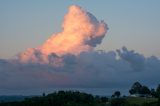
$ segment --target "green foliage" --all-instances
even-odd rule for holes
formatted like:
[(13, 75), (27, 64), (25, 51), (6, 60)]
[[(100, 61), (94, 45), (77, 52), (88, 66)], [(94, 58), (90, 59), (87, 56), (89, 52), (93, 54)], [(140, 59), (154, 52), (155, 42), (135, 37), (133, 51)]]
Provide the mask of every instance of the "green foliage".
[(119, 98), (121, 94), (120, 91), (115, 91), (113, 95), (115, 97)]
[(43, 95), (42, 97), (37, 97), (27, 98), (23, 101), (19, 102), (0, 103), (0, 106), (97, 106), (97, 104), (100, 104), (107, 101), (108, 99), (105, 97), (103, 97), (99, 99), (100, 103), (97, 102), (95, 98), (91, 94), (83, 93), (76, 91), (58, 91), (60, 92), (56, 92), (46, 95), (48, 96)]
[(61, 91), (52, 93), (47, 95), (44, 93), (43, 92), (42, 96), (29, 98), (24, 99), (26, 100), (14, 102), (0, 103), (0, 106), (160, 106), (160, 86), (159, 84), (155, 91), (155, 89), (153, 89), (149, 90), (147, 86), (144, 86), (142, 85), (138, 82), (137, 82), (133, 84), (130, 91), (131, 94), (138, 94), (136, 93), (143, 94), (150, 94), (154, 97), (147, 96), (143, 97), (129, 97), (123, 96), (125, 97), (120, 97), (121, 94), (120, 91), (115, 91), (113, 95), (113, 96), (117, 98), (111, 98), (96, 96), (95, 97), (90, 94), (85, 93), (77, 91)]
[(135, 82), (132, 86), (130, 90), (129, 91), (130, 94), (138, 94), (147, 95), (151, 94), (151, 93), (150, 89), (146, 86), (141, 85), (139, 82)]
[(106, 97), (101, 97), (101, 102), (104, 103), (108, 102), (108, 98)]
[(160, 84), (159, 84), (156, 90), (157, 96), (159, 99), (160, 97)]
[(140, 92), (140, 94), (150, 94), (151, 93), (148, 87), (146, 86), (142, 86)]
[(125, 98), (115, 98), (111, 100), (111, 106), (126, 106), (128, 104)]
[(129, 91), (130, 94), (139, 94), (142, 86), (139, 82), (135, 82), (132, 86), (130, 90)]
[(157, 97), (157, 93), (156, 93), (155, 89), (152, 88), (150, 92), (151, 92), (152, 97)]

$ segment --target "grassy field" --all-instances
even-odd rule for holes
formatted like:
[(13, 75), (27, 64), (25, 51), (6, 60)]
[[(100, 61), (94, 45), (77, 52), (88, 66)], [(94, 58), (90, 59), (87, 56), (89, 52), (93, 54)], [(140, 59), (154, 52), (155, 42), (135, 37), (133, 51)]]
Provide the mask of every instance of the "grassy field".
[[(149, 103), (158, 101), (158, 99), (156, 98), (152, 98), (138, 97), (127, 97), (124, 99), (126, 99), (128, 104), (132, 105), (136, 105), (140, 106), (145, 103)], [(97, 105), (100, 106), (110, 106), (112, 105), (108, 102), (105, 104)]]
[(138, 97), (128, 97), (126, 98), (129, 104), (135, 104), (140, 105), (144, 103), (156, 102), (158, 99), (156, 98), (152, 98)]

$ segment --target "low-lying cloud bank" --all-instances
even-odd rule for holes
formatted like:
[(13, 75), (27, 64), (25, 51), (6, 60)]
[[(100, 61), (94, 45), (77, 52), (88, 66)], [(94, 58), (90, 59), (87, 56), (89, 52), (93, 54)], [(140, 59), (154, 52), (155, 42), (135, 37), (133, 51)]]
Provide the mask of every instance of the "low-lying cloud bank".
[(124, 47), (120, 50), (107, 52), (105, 51), (95, 51), (94, 48), (96, 45), (100, 44), (106, 33), (108, 29), (107, 24), (103, 21), (98, 21), (95, 16), (78, 6), (70, 6), (69, 10), (64, 19), (62, 27), (62, 31), (58, 33), (51, 36), (42, 46), (35, 48), (30, 48), (23, 52), (17, 55), (15, 59), (6, 60), (0, 59), (0, 89), (27, 89), (40, 88), (65, 87), (91, 87), (122, 88), (128, 86), (136, 81), (141, 81), (149, 85), (157, 85), (160, 80), (160, 61), (157, 57), (153, 56), (149, 57), (145, 57), (141, 54), (137, 53), (132, 50), (131, 51)]
[(97, 51), (83, 52), (78, 55), (74, 55), (68, 54), (61, 56), (57, 56), (54, 54), (48, 55), (48, 60), (61, 60), (61, 65), (56, 67), (51, 64), (29, 63), (22, 63), (17, 60), (0, 60), (0, 89), (23, 89), (36, 88), (59, 87), (110, 87), (108, 88), (115, 87), (124, 87), (129, 85), (135, 81), (141, 81), (147, 84), (152, 85), (159, 83), (160, 67), (160, 60), (154, 56), (146, 58), (141, 54), (130, 51), (123, 47), (121, 51), (120, 50), (107, 52), (103, 51)]

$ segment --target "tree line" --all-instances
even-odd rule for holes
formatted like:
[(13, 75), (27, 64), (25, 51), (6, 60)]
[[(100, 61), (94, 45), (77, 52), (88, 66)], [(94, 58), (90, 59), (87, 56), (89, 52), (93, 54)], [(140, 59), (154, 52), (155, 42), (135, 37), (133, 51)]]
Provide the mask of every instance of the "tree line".
[(110, 99), (104, 96), (103, 97), (99, 96), (93, 96), (93, 95), (77, 91), (60, 91), (45, 95), (45, 93), (44, 92), (42, 96), (38, 96), (30, 98), (26, 98), (25, 100), (21, 101), (10, 102), (4, 103), (0, 103), (0, 106), (160, 106), (160, 90), (160, 85), (156, 86), (158, 87), (154, 89), (149, 89), (147, 86), (143, 85), (138, 82), (135, 82), (131, 87), (129, 91), (130, 94), (133, 95), (137, 95), (141, 97), (150, 98), (159, 98), (159, 99), (155, 99), (158, 101), (154, 101), (149, 103), (144, 103), (140, 105), (134, 104), (130, 104), (128, 100), (127, 101), (128, 97), (126, 95), (125, 97), (121, 96), (121, 92), (119, 91), (115, 91)]
[[(151, 88), (150, 90), (147, 86), (143, 85), (139, 82), (135, 82), (131, 87), (129, 91), (130, 95), (129, 97), (123, 96), (125, 97), (121, 97), (121, 95), (120, 91), (115, 91), (111, 97), (112, 98), (110, 102), (110, 106), (160, 106), (160, 84), (155, 88)], [(137, 100), (139, 99), (143, 99), (143, 97), (146, 101), (146, 102), (145, 102), (141, 104), (136, 103), (137, 101), (133, 101), (136, 102), (131, 104), (127, 99), (130, 97), (137, 97)], [(157, 100), (158, 101), (147, 102), (147, 98), (148, 98), (149, 101), (149, 98), (153, 98)]]
[[(131, 87), (129, 91), (129, 92), (131, 96), (144, 97), (152, 97), (159, 98), (160, 96), (160, 83), (157, 87), (157, 88), (154, 89), (154, 88), (149, 89), (147, 86), (143, 85), (139, 82), (135, 82)], [(114, 97), (119, 98), (121, 96), (121, 92), (119, 91), (115, 91), (112, 95), (111, 97), (114, 98)]]
[(57, 91), (59, 92), (55, 92), (47, 95), (43, 94), (43, 96), (37, 97), (27, 98), (23, 101), (19, 102), (12, 102), (4, 103), (0, 103), (0, 106), (97, 106), (98, 104), (102, 104), (107, 102), (108, 100), (108, 98), (106, 97), (94, 96), (90, 94), (85, 93), (77, 91)]
[(150, 89), (146, 86), (139, 83), (140, 82), (135, 82), (132, 86), (130, 90), (129, 91), (130, 94), (133, 95), (135, 94), (136, 96), (138, 93), (138, 96), (149, 96), (156, 97), (156, 98), (160, 97), (160, 84), (158, 85), (156, 89), (152, 88)]

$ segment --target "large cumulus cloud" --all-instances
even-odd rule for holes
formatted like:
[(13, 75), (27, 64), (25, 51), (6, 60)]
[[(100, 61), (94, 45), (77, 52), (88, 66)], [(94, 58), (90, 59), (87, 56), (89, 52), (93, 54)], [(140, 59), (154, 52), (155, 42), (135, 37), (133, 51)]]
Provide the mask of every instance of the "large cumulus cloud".
[(146, 83), (150, 85), (154, 85), (159, 83), (160, 67), (160, 61), (156, 56), (147, 57), (143, 56), (143, 55), (132, 50), (128, 50), (125, 46), (120, 50), (107, 52), (105, 51), (95, 51), (94, 48), (97, 44), (100, 44), (106, 33), (108, 28), (106, 23), (102, 21), (98, 21), (95, 16), (79, 7), (74, 5), (70, 7), (68, 12), (65, 16), (64, 21), (62, 27), (62, 31), (58, 33), (51, 36), (44, 44), (39, 47), (35, 48), (30, 48), (23, 52), (18, 54), (15, 59), (6, 60), (0, 59), (0, 89), (26, 89), (41, 88), (68, 87), (104, 87), (108, 88), (117, 87), (124, 87), (128, 86), (135, 81), (141, 81)]

